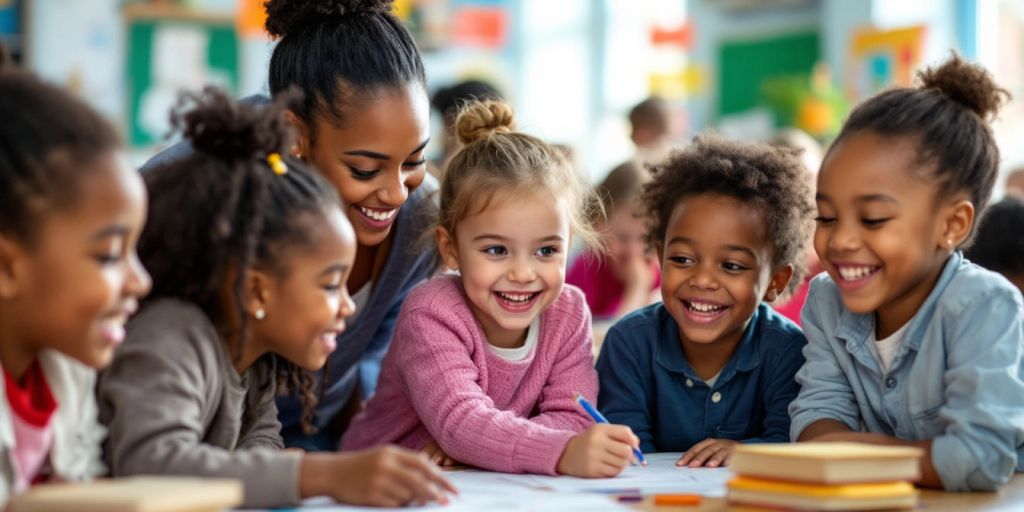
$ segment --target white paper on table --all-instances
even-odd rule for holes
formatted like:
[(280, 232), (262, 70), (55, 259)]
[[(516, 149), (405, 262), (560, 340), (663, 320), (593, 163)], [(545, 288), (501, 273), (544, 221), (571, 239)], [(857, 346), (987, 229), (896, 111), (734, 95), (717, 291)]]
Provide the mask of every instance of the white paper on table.
[(619, 504), (611, 497), (598, 494), (574, 493), (562, 493), (547, 491), (535, 491), (504, 487), (501, 492), (489, 492), (481, 493), (472, 489), (460, 490), (460, 495), (452, 498), (448, 505), (431, 504), (423, 507), (386, 508), (362, 507), (336, 504), (328, 498), (316, 498), (304, 500), (300, 509), (319, 512), (376, 511), (395, 511), (408, 512), (420, 509), (440, 510), (446, 512), (480, 511), (495, 512), (509, 511), (515, 512), (551, 511), (555, 512), (594, 511), (627, 511), (632, 509)]
[[(432, 504), (422, 508), (443, 510), (447, 512), (475, 511), (484, 510), (488, 512), (511, 511), (547, 511), (568, 512), (590, 510), (631, 510), (616, 502), (613, 495), (618, 493), (639, 492), (643, 494), (668, 493), (688, 493), (714, 497), (725, 497), (726, 483), (733, 474), (726, 468), (683, 468), (674, 466), (681, 453), (646, 453), (647, 467), (630, 467), (617, 477), (602, 479), (588, 479), (564, 476), (545, 476), (502, 473), (473, 469), (446, 472), (445, 476), (461, 493), (447, 506)], [(340, 505), (327, 498), (314, 498), (303, 501), (301, 509), (322, 512), (336, 512), (362, 510), (382, 511), (397, 510), (408, 512), (416, 507), (389, 509)]]
[(691, 468), (674, 466), (681, 453), (653, 453), (644, 455), (649, 465), (629, 467), (616, 478), (590, 479), (565, 476), (522, 475), (473, 470), (449, 472), (445, 475), (460, 491), (474, 493), (547, 490), (563, 493), (595, 493), (610, 494), (636, 492), (644, 494), (665, 493), (690, 493), (713, 497), (725, 496), (727, 482), (733, 475), (727, 468)]
[(675, 463), (682, 453), (653, 453), (644, 455), (649, 466), (630, 466), (617, 477), (602, 479), (590, 479), (562, 476), (548, 476), (530, 475), (531, 479), (541, 487), (563, 492), (618, 493), (634, 491), (644, 494), (665, 493), (682, 493), (699, 494), (710, 497), (724, 497), (726, 492), (726, 484), (733, 475), (727, 468), (699, 468), (677, 467)]

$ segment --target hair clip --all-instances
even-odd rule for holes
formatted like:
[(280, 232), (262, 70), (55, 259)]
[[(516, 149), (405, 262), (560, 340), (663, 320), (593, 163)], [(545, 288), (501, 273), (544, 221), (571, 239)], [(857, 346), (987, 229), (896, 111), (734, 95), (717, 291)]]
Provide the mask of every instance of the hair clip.
[(268, 154), (267, 159), (268, 164), (276, 175), (283, 175), (287, 173), (288, 169), (282, 158), (279, 153), (275, 152)]

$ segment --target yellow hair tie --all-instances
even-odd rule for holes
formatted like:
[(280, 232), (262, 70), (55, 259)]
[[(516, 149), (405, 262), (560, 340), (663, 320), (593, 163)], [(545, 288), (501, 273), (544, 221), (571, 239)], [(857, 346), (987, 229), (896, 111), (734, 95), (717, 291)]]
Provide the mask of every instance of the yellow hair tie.
[(283, 175), (287, 173), (288, 169), (282, 158), (280, 154), (276, 152), (268, 154), (267, 159), (268, 164), (276, 175)]

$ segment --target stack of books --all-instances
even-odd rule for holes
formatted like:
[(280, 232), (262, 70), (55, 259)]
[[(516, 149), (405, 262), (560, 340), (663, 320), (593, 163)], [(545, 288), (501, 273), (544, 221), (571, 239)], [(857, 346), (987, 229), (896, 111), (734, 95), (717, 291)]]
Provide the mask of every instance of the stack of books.
[(917, 492), (911, 482), (920, 479), (919, 460), (923, 453), (919, 448), (883, 446), (853, 443), (796, 443), (790, 444), (737, 445), (730, 462), (730, 469), (738, 476), (728, 483), (728, 501), (737, 504), (805, 510), (874, 510), (912, 508), (917, 505)]

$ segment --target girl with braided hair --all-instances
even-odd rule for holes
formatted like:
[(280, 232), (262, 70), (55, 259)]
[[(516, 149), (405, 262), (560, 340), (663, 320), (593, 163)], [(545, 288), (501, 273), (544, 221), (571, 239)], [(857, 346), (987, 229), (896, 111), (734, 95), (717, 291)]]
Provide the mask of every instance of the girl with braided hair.
[(241, 106), (212, 87), (200, 95), (186, 95), (184, 105), (172, 115), (172, 123), (184, 132), (194, 151), (184, 158), (156, 165), (144, 176), (152, 198), (150, 220), (140, 238), (140, 257), (153, 276), (153, 292), (128, 327), (127, 338), (99, 385), (100, 418), (111, 431), (105, 452), (113, 475), (173, 474), (236, 478), (243, 481), (246, 507), (292, 506), (305, 497), (327, 495), (341, 502), (391, 506), (445, 500), (442, 489), (453, 490), (424, 455), (392, 447), (341, 454), (284, 450), (275, 402), (276, 386), (279, 382), (303, 395), (304, 421), (308, 424), (316, 399), (312, 379), (303, 375), (324, 365), (354, 308), (346, 284), (356, 251), (356, 237), (334, 189), (324, 178), (293, 158), (280, 156), (290, 146), (293, 132), (283, 113), (287, 97), (265, 107)]

